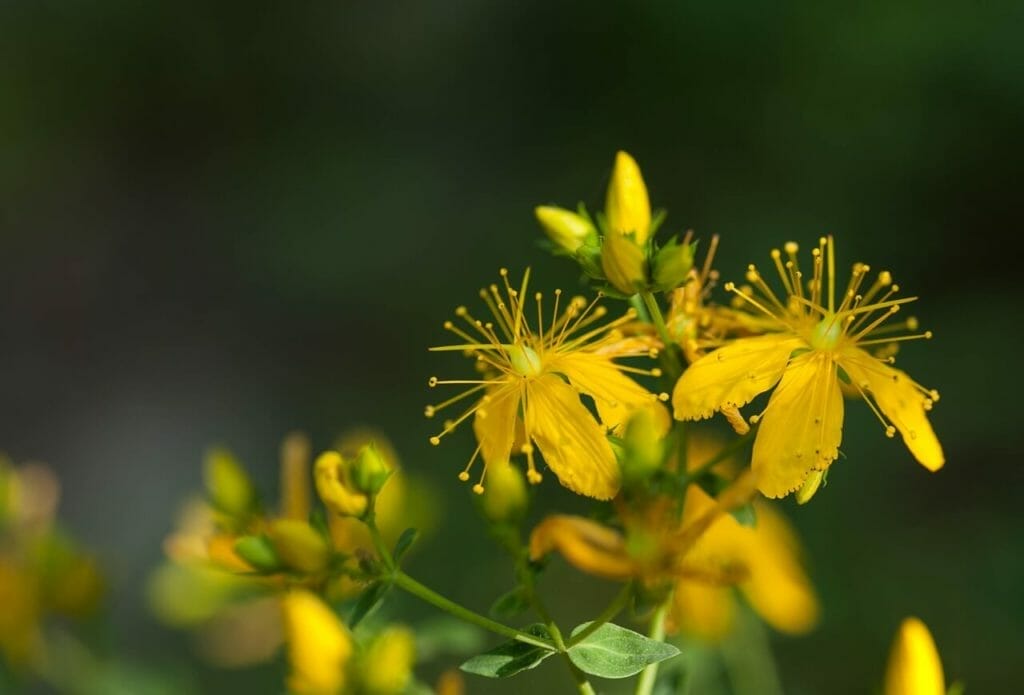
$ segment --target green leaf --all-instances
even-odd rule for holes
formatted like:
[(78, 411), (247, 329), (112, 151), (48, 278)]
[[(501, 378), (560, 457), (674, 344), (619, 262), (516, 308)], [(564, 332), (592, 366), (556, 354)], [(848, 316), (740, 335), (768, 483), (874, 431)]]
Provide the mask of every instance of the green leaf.
[[(673, 645), (651, 639), (633, 631), (611, 623), (606, 623), (597, 629), (582, 642), (570, 648), (568, 654), (573, 663), (581, 670), (590, 675), (613, 679), (629, 677), (638, 673), (648, 665), (662, 661), (678, 655), (681, 651)], [(571, 634), (576, 635), (588, 627), (589, 622), (576, 627)]]
[(378, 606), (391, 587), (391, 582), (375, 582), (368, 587), (359, 597), (353, 609), (348, 622), (350, 628), (354, 628), (370, 613)]
[(488, 612), (493, 617), (500, 619), (508, 619), (513, 618), (520, 614), (529, 608), (529, 601), (524, 587), (516, 587), (498, 598), (490, 608)]
[(402, 558), (416, 540), (419, 534), (418, 530), (414, 528), (407, 528), (401, 534), (396, 543), (392, 554), (396, 564)]
[[(503, 678), (512, 676), (522, 671), (534, 668), (556, 652), (515, 640), (504, 643), (493, 649), (473, 657), (462, 664), (459, 668), (465, 672), (492, 678)], [(550, 633), (543, 624), (533, 624), (523, 630), (529, 634), (545, 639), (551, 639)]]

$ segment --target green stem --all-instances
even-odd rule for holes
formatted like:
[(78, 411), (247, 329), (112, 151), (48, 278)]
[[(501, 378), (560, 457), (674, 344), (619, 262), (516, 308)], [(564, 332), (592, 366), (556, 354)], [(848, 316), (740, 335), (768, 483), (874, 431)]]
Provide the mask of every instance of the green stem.
[(369, 531), (372, 542), (381, 560), (389, 572), (394, 572), (396, 568), (396, 563), (375, 522), (375, 515), (373, 511), (373, 505), (371, 500), (370, 510), (363, 520)]
[(527, 589), (530, 602), (541, 619), (546, 625), (551, 635), (554, 643), (575, 682), (577, 689), (581, 695), (596, 695), (586, 676), (572, 661), (568, 653), (568, 647), (563, 638), (561, 631), (547, 609), (537, 592), (535, 583), (531, 577), (527, 585)]
[(551, 651), (558, 651), (557, 647), (548, 641), (495, 621), (460, 605), (427, 587), (400, 570), (395, 570), (392, 576), (395, 585), (426, 602), (462, 620), (500, 635)]
[(666, 372), (666, 376), (673, 385), (682, 373), (682, 367), (674, 341), (670, 335), (661, 310), (654, 295), (649, 291), (640, 292), (641, 298), (655, 328), (663, 343), (664, 347), (661, 354)]
[[(671, 593), (656, 610), (651, 619), (648, 636), (652, 639), (658, 641), (663, 641), (665, 636), (665, 623), (672, 597)], [(635, 690), (635, 695), (651, 695), (657, 678), (659, 663), (654, 663), (649, 665), (642, 671)]]
[(602, 626), (615, 618), (625, 607), (632, 595), (632, 583), (627, 582), (617, 594), (601, 614), (584, 629), (570, 638), (566, 648), (570, 648), (583, 641)]

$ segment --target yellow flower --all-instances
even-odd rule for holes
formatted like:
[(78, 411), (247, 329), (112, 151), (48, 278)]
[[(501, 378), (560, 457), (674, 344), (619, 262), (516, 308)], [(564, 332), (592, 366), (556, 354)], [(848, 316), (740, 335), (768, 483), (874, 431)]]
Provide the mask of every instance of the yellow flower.
[(321, 499), (329, 509), (339, 515), (359, 517), (365, 513), (369, 502), (367, 494), (357, 489), (354, 484), (353, 477), (354, 459), (345, 459), (336, 451), (326, 451), (318, 457), (314, 466), (316, 489)]
[(903, 621), (892, 647), (886, 675), (884, 695), (944, 695), (946, 691), (942, 664), (933, 639), (926, 625), (919, 619), (911, 617)]
[(614, 167), (607, 191), (605, 209), (609, 233), (633, 234), (636, 243), (641, 245), (648, 239), (651, 223), (651, 211), (647, 189), (638, 165), (631, 155), (620, 150), (616, 155)]
[[(644, 370), (615, 363), (614, 358), (651, 354), (643, 342), (624, 340), (617, 328), (635, 318), (632, 310), (621, 318), (599, 325), (607, 310), (574, 297), (559, 315), (560, 290), (555, 290), (555, 307), (549, 318), (543, 315), (541, 293), (534, 294), (535, 310), (527, 301), (528, 270), (518, 290), (511, 287), (503, 268), (504, 295), (495, 284), (480, 293), (493, 317), (493, 322), (475, 319), (464, 306), (455, 311), (465, 327), (447, 321), (445, 327), (464, 342), (432, 350), (462, 351), (475, 358), (483, 373), (480, 379), (446, 381), (430, 378), (431, 387), (448, 384), (469, 385), (468, 389), (441, 403), (425, 407), (425, 414), (430, 418), (445, 407), (482, 392), (481, 396), (430, 440), (434, 445), (471, 416), (479, 446), (460, 478), (466, 481), (477, 455), (482, 455), (485, 466), (507, 463), (513, 451), (527, 455), (527, 480), (537, 484), (541, 478), (534, 460), (535, 445), (562, 484), (576, 493), (599, 499), (611, 499), (619, 488), (619, 473), (615, 456), (605, 434), (624, 425), (631, 414), (642, 407), (663, 410), (656, 397), (624, 374), (628, 373), (659, 375), (659, 369)], [(600, 419), (596, 419), (579, 398), (581, 393), (592, 397)], [(531, 327), (527, 311), (538, 319), (536, 331)], [(473, 491), (483, 493), (483, 475)]]
[(770, 497), (782, 497), (800, 488), (812, 471), (825, 471), (838, 456), (844, 411), (841, 383), (848, 382), (864, 399), (883, 424), (887, 437), (899, 432), (914, 457), (929, 470), (938, 470), (944, 463), (942, 449), (925, 414), (938, 399), (937, 391), (925, 389), (900, 370), (891, 367), (893, 346), (901, 341), (932, 336), (929, 332), (912, 335), (896, 335), (902, 329), (915, 330), (917, 321), (910, 319), (898, 325), (884, 325), (906, 303), (916, 298), (892, 298), (898, 289), (888, 272), (882, 272), (867, 290), (861, 288), (870, 267), (855, 263), (849, 285), (837, 301), (833, 241), (823, 237), (813, 252), (813, 273), (807, 285), (796, 259), (797, 244), (787, 243), (785, 264), (779, 250), (771, 252), (785, 291), (780, 300), (752, 264), (746, 276), (753, 288), (739, 288), (728, 282), (725, 288), (766, 316), (775, 332), (731, 341), (694, 362), (678, 381), (672, 397), (677, 420), (703, 419), (722, 409), (741, 407), (778, 384), (764, 412), (749, 419), (760, 424), (751, 459), (761, 492)]
[(412, 667), (415, 661), (415, 637), (409, 628), (394, 626), (386, 629), (375, 637), (360, 660), (360, 679), (362, 690), (371, 695), (397, 695), (405, 691), (412, 677)]
[(335, 695), (343, 692), (346, 684), (346, 668), (353, 653), (353, 640), (346, 627), (323, 601), (314, 594), (305, 590), (294, 590), (282, 597), (283, 624), (291, 673), (288, 683), (290, 691), (298, 695)]
[[(744, 526), (729, 514), (719, 517), (698, 540), (691, 551), (689, 562), (694, 566), (743, 568), (736, 586), (759, 615), (775, 629), (788, 634), (803, 634), (815, 626), (819, 613), (819, 605), (813, 589), (799, 561), (799, 542), (785, 518), (770, 505), (755, 502), (756, 525), (752, 527)], [(676, 585), (670, 619), (675, 628), (708, 640), (717, 640), (727, 635), (733, 625), (735, 602), (731, 588), (693, 576), (680, 578)], [(683, 519), (699, 517), (713, 507), (714, 501), (696, 485), (688, 488)]]

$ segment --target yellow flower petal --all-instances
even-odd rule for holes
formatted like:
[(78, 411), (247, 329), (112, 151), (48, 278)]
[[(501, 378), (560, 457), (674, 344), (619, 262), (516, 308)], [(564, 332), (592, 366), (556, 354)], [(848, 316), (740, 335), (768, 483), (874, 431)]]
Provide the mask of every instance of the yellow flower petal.
[(636, 569), (626, 549), (624, 538), (617, 532), (594, 521), (582, 517), (566, 515), (552, 515), (535, 527), (530, 538), (530, 556), (532, 560), (538, 560), (556, 549), (572, 565), (581, 571), (597, 576), (619, 580), (634, 576)]
[(928, 629), (923, 622), (916, 618), (911, 617), (903, 620), (891, 651), (886, 675), (884, 695), (943, 695), (946, 691), (942, 665), (933, 639)]
[(325, 603), (314, 594), (305, 590), (293, 590), (282, 598), (283, 621), (291, 672), (289, 683), (290, 691), (302, 695), (334, 695), (343, 692), (345, 684), (345, 668), (353, 652), (352, 639), (347, 629)]
[(619, 472), (614, 453), (601, 427), (582, 403), (574, 389), (554, 374), (544, 374), (529, 382), (525, 411), (526, 433), (537, 445), (549, 466), (564, 486), (577, 493), (598, 499), (610, 499), (617, 493), (620, 483)]
[(771, 388), (781, 378), (793, 350), (805, 344), (799, 339), (781, 333), (737, 340), (699, 359), (683, 372), (674, 389), (672, 400), (676, 419), (683, 420), (704, 419), (725, 406), (743, 406), (759, 394)]
[(756, 527), (743, 529), (748, 535), (743, 552), (745, 561), (749, 569), (749, 578), (739, 585), (756, 612), (775, 629), (788, 634), (804, 634), (817, 624), (820, 610), (815, 592), (800, 562), (798, 542), (787, 520), (767, 504), (756, 504)]
[[(633, 412), (656, 405), (656, 397), (631, 379), (627, 377), (606, 357), (589, 353), (577, 352), (564, 355), (551, 365), (551, 370), (563, 373), (578, 390), (594, 398), (603, 425), (610, 429), (617, 430), (626, 423)], [(651, 412), (661, 434), (666, 432), (670, 424), (665, 416), (653, 408)]]
[(753, 449), (751, 466), (758, 478), (758, 489), (767, 497), (783, 497), (801, 486), (809, 471), (825, 469), (837, 458), (842, 435), (843, 403), (835, 364), (829, 354), (814, 352), (799, 357), (790, 365), (772, 396), (756, 437)]
[(839, 363), (855, 384), (875, 401), (882, 412), (900, 433), (905, 444), (918, 462), (934, 472), (944, 465), (944, 455), (940, 444), (926, 416), (926, 404), (930, 400), (914, 383), (905, 372), (892, 368), (858, 348), (849, 348), (840, 355)]
[(634, 233), (637, 244), (643, 244), (648, 237), (651, 221), (651, 212), (647, 189), (636, 161), (626, 152), (618, 151), (606, 196), (605, 212), (610, 232), (623, 234)]
[(683, 632), (709, 642), (718, 642), (729, 633), (734, 623), (735, 615), (735, 602), (730, 588), (707, 584), (692, 580), (680, 580), (675, 587), (669, 617), (672, 632)]
[(520, 386), (516, 383), (500, 386), (489, 391), (482, 406), (475, 412), (473, 426), (484, 461), (489, 464), (508, 463), (515, 437), (515, 423), (518, 413), (520, 398)]

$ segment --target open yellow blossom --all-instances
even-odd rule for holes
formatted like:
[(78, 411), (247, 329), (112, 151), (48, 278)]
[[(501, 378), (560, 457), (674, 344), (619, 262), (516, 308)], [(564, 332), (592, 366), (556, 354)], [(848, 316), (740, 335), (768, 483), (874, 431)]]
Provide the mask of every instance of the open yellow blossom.
[(840, 385), (847, 382), (868, 404), (891, 438), (898, 431), (913, 456), (932, 472), (944, 465), (943, 451), (925, 414), (938, 399), (938, 392), (923, 387), (892, 365), (893, 346), (901, 341), (931, 337), (931, 333), (901, 334), (902, 330), (916, 330), (914, 318), (898, 324), (886, 324), (912, 298), (893, 298), (899, 289), (886, 270), (866, 289), (862, 288), (870, 267), (856, 263), (845, 291), (837, 296), (834, 251), (832, 238), (822, 238), (813, 252), (812, 277), (806, 281), (797, 261), (797, 244), (786, 243), (785, 254), (776, 249), (771, 255), (785, 291), (779, 298), (753, 265), (749, 266), (747, 278), (752, 287), (738, 288), (730, 282), (724, 287), (767, 318), (774, 333), (734, 340), (693, 362), (678, 381), (672, 397), (677, 420), (707, 419), (715, 412), (742, 407), (758, 395), (776, 387), (765, 410), (749, 419), (760, 424), (752, 455), (752, 469), (757, 473), (761, 492), (770, 497), (782, 497), (801, 487), (813, 471), (825, 471), (837, 457), (841, 441), (844, 407)]
[[(464, 385), (469, 388), (443, 402), (425, 407), (425, 414), (430, 418), (446, 407), (479, 394), (474, 403), (443, 427), (430, 441), (434, 445), (472, 416), (478, 447), (460, 478), (465, 481), (477, 456), (482, 455), (484, 466), (505, 464), (514, 452), (527, 455), (527, 480), (536, 484), (542, 479), (535, 462), (535, 447), (564, 486), (579, 494), (599, 499), (611, 499), (619, 489), (620, 474), (605, 431), (620, 428), (638, 408), (664, 410), (656, 397), (624, 374), (660, 375), (658, 368), (644, 369), (617, 364), (616, 358), (651, 354), (645, 343), (624, 338), (618, 328), (636, 317), (632, 310), (622, 317), (602, 324), (607, 309), (574, 297), (560, 314), (561, 291), (556, 289), (553, 312), (545, 317), (540, 292), (534, 295), (535, 308), (530, 306), (527, 293), (529, 270), (525, 273), (519, 289), (513, 289), (503, 268), (504, 293), (495, 284), (479, 292), (494, 321), (476, 320), (464, 306), (455, 311), (463, 326), (447, 321), (444, 327), (464, 342), (432, 350), (463, 351), (475, 359), (483, 375), (477, 379), (443, 381), (431, 377), (429, 386)], [(580, 394), (588, 395), (596, 405), (597, 419), (581, 401)], [(482, 494), (484, 476), (473, 490)], [(531, 325), (530, 316), (536, 316), (536, 330)]]
[(289, 690), (297, 695), (337, 695), (344, 692), (346, 683), (346, 669), (354, 651), (353, 640), (346, 627), (325, 603), (313, 593), (305, 590), (294, 590), (282, 597), (283, 624), (291, 673), (288, 683)]
[(939, 655), (933, 639), (926, 625), (914, 616), (904, 620), (900, 627), (892, 647), (886, 675), (884, 695), (944, 695), (946, 691), (943, 669)]

